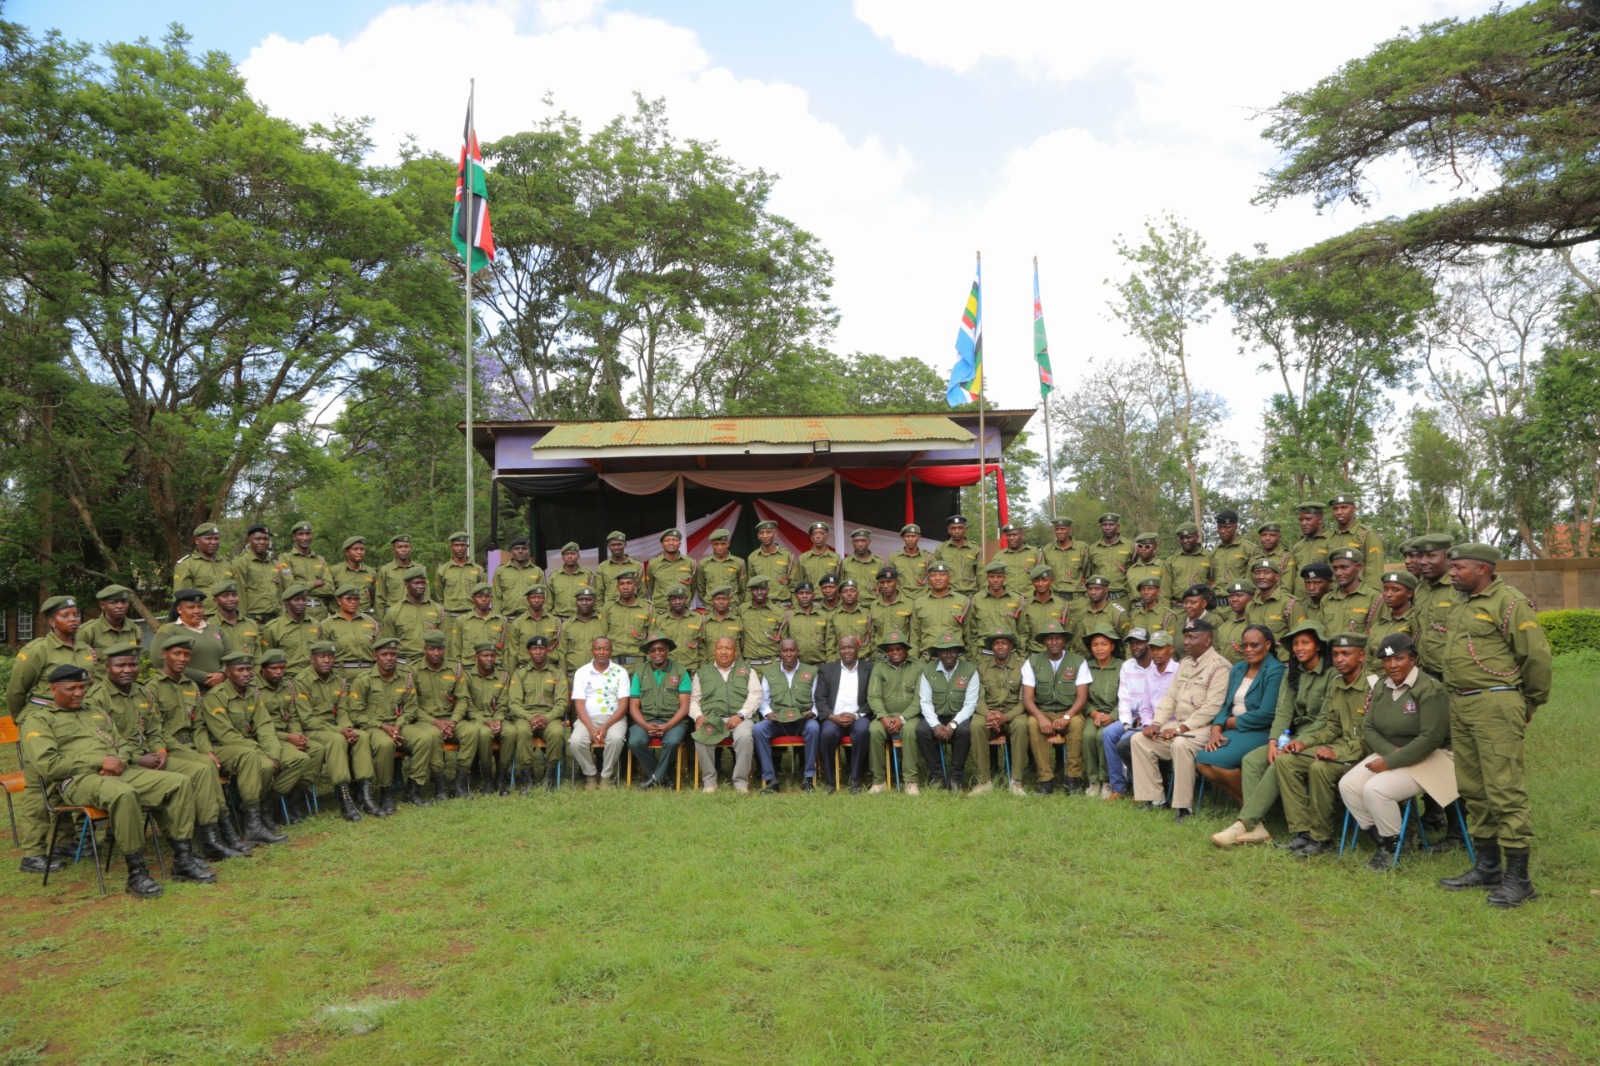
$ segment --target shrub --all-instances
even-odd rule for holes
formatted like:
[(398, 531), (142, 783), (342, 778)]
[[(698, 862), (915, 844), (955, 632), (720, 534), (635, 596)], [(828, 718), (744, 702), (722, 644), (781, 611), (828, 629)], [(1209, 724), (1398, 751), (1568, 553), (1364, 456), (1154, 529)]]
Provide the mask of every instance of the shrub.
[(1600, 652), (1600, 610), (1581, 610), (1560, 610), (1540, 612), (1538, 616), (1539, 622), (1545, 629), (1554, 654), (1561, 654), (1582, 649), (1588, 649)]

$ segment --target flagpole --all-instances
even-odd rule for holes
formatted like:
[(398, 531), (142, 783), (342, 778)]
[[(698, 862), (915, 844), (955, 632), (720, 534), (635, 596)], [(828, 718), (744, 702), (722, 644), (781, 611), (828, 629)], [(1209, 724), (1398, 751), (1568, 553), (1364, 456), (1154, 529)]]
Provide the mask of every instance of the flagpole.
[[(472, 345), (472, 299), (471, 288), (475, 217), (471, 168), (474, 164), (469, 142), (463, 146), (462, 187), (462, 208), (467, 220), (465, 253), (463, 257), (465, 309), (465, 410), (466, 432), (465, 465), (465, 509), (469, 559), (475, 558), (474, 483), (473, 456), (473, 368)], [(475, 137), (475, 79), (469, 79), (469, 98), (468, 125), (469, 137)]]
[[(1041, 388), (1045, 420), (1045, 429), (1047, 449), (1047, 472), (1049, 484), (1049, 498), (1050, 504), (1048, 511), (1052, 520), (1057, 515), (1056, 502), (1056, 492), (1054, 476), (1053, 448), (1051, 434), (1049, 393)], [(1036, 255), (1033, 259), (1036, 291), (1038, 280), (1038, 261)]]
[[(981, 559), (986, 563), (988, 558), (987, 545), (987, 493), (985, 407), (984, 383), (982, 379), (981, 350), (978, 370), (979, 428), (980, 540)], [(977, 254), (977, 269), (981, 278), (981, 249)], [(979, 298), (979, 318), (978, 327), (981, 331), (981, 288)]]

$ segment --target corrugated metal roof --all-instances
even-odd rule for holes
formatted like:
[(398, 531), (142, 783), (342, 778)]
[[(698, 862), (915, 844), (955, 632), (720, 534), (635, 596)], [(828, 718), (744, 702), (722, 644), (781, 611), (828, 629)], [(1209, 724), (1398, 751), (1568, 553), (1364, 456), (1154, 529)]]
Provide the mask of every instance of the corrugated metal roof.
[(692, 445), (729, 447), (756, 444), (803, 444), (822, 439), (843, 444), (857, 443), (962, 444), (973, 442), (975, 435), (941, 414), (877, 415), (633, 420), (559, 424), (533, 446), (535, 451), (554, 449), (600, 450), (613, 448)]

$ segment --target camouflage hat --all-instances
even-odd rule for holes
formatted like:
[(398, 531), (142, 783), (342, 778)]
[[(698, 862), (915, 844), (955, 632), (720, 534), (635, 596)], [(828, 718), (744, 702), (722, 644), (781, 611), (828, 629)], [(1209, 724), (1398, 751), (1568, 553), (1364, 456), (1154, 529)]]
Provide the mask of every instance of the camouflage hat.
[(132, 590), (119, 584), (112, 584), (99, 589), (95, 595), (96, 600), (100, 602), (130, 600), (132, 595)]
[(365, 537), (357, 535), (346, 538), (341, 545), (341, 551), (347, 551), (352, 547), (356, 545), (365, 545)]
[(874, 576), (876, 580), (893, 579), (897, 581), (900, 575), (898, 571), (895, 567), (886, 565), (877, 570)]
[(1070, 517), (1062, 516), (1053, 516), (1050, 520), (1050, 525), (1055, 528), (1060, 528), (1062, 527), (1071, 528), (1075, 525), (1073, 521)]
[(1161, 578), (1154, 576), (1147, 576), (1136, 582), (1136, 589), (1140, 588), (1151, 587), (1159, 588), (1161, 584)]
[(941, 561), (930, 564), (926, 569), (926, 574), (939, 573), (952, 573), (951, 568), (945, 563)]
[(927, 649), (935, 651), (950, 648), (965, 649), (965, 643), (954, 631), (943, 631), (928, 644)]
[(565, 554), (569, 552), (576, 553), (580, 553), (581, 549), (578, 543), (574, 541), (570, 541), (563, 544), (560, 549), (560, 554)]
[(402, 576), (403, 580), (408, 581), (419, 579), (426, 579), (427, 573), (425, 568), (417, 565), (413, 565), (404, 572)]
[(983, 646), (992, 648), (995, 641), (1002, 639), (1008, 640), (1015, 646), (1018, 642), (1017, 634), (1009, 629), (1001, 627), (987, 633), (982, 638)]
[(1296, 508), (1297, 513), (1315, 513), (1320, 514), (1325, 511), (1325, 506), (1322, 502), (1316, 501), (1302, 501)]
[(1418, 584), (1417, 578), (1406, 570), (1390, 570), (1381, 574), (1380, 583), (1385, 584), (1395, 583), (1414, 590)]
[(1360, 564), (1365, 564), (1365, 556), (1363, 552), (1357, 549), (1347, 548), (1342, 548), (1329, 552), (1328, 559), (1330, 564), (1335, 561), (1348, 561)]
[(1365, 648), (1367, 643), (1367, 637), (1364, 633), (1341, 632), (1330, 638), (1327, 643), (1330, 647)]
[(1448, 551), (1454, 544), (1454, 540), (1449, 534), (1441, 533), (1426, 533), (1415, 538), (1415, 543), (1419, 552), (1427, 552)]
[(1148, 643), (1150, 636), (1150, 632), (1144, 627), (1140, 626), (1136, 626), (1129, 629), (1125, 639), (1130, 642), (1138, 641), (1136, 642)]
[[(372, 650), (399, 649), (400, 641), (398, 637), (383, 637), (378, 639), (371, 644)], [(444, 634), (439, 634), (435, 631), (424, 637), (424, 644), (428, 644), (428, 637), (436, 636), (442, 640)]]
[(1098, 586), (1109, 587), (1110, 583), (1108, 579), (1102, 575), (1095, 574), (1088, 577), (1084, 583), (1086, 587), (1091, 585)]
[(493, 586), (489, 583), (485, 582), (481, 582), (474, 585), (471, 590), (471, 596), (484, 595), (493, 595)]
[(104, 660), (125, 656), (139, 656), (140, 648), (138, 644), (130, 642), (122, 642), (110, 646), (99, 653)]
[(1332, 497), (1328, 502), (1328, 506), (1343, 505), (1347, 504), (1354, 505), (1358, 502), (1355, 496), (1348, 494), (1339, 494)]
[(193, 528), (192, 537), (199, 538), (197, 537), (212, 535), (220, 535), (220, 528), (214, 523), (203, 523)]
[(767, 530), (778, 530), (778, 522), (769, 519), (758, 522), (754, 527), (756, 531)]
[(676, 642), (669, 636), (665, 633), (658, 630), (649, 633), (647, 637), (641, 644), (641, 649), (647, 649), (652, 645), (659, 643), (665, 643), (670, 651), (675, 650), (677, 646)]
[(759, 575), (749, 579), (746, 584), (746, 588), (765, 588), (770, 586), (770, 578), (763, 575)]
[(236, 651), (222, 655), (219, 661), (224, 667), (242, 664), (254, 665), (254, 658), (250, 653), (242, 651)]
[(984, 573), (996, 573), (1005, 574), (1008, 569), (1007, 565), (1003, 562), (991, 562), (983, 568)]
[(1235, 581), (1227, 586), (1225, 592), (1229, 595), (1237, 593), (1246, 593), (1252, 595), (1257, 591), (1254, 586), (1241, 582)]
[(493, 642), (484, 641), (473, 643), (473, 650), (474, 654), (489, 652), (494, 652), (499, 650), (497, 644)]
[(228, 593), (239, 594), (239, 587), (236, 581), (225, 581), (211, 587), (209, 591), (213, 598)]
[(309, 644), (308, 649), (309, 653), (314, 655), (319, 654), (325, 654), (332, 655), (336, 653), (337, 647), (332, 641), (317, 641)]
[(1264, 522), (1258, 526), (1256, 530), (1257, 534), (1269, 532), (1282, 532), (1281, 524), (1277, 522)]
[(1099, 517), (1097, 523), (1108, 523), (1106, 522), (1119, 523), (1122, 521), (1120, 514), (1113, 512), (1106, 512)]
[(1152, 648), (1161, 647), (1172, 647), (1174, 642), (1172, 635), (1169, 631), (1163, 630), (1155, 630), (1150, 636), (1148, 643)]
[(402, 533), (392, 536), (389, 540), (390, 546), (402, 543), (410, 544), (412, 539), (409, 534)]
[(628, 538), (621, 530), (612, 530), (606, 536), (606, 541), (608, 544), (614, 542), (626, 542)]
[(55, 666), (48, 676), (48, 682), (52, 684), (63, 683), (85, 682), (89, 680), (89, 675), (87, 670), (75, 664), (67, 663)]
[(876, 646), (881, 649), (886, 649), (895, 645), (902, 645), (909, 648), (911, 643), (907, 636), (900, 630), (896, 628), (888, 631), (881, 640), (877, 642)]
[(257, 656), (255, 661), (257, 666), (264, 666), (287, 662), (287, 658), (282, 649), (272, 648), (264, 651)]
[(1092, 628), (1085, 631), (1082, 637), (1082, 643), (1085, 650), (1089, 649), (1091, 640), (1097, 636), (1104, 637), (1112, 641), (1114, 648), (1121, 644), (1122, 639), (1109, 624), (1103, 621), (1099, 621)]
[(548, 590), (546, 585), (541, 583), (536, 583), (528, 587), (525, 592), (525, 597), (536, 595), (544, 596), (548, 596)]
[(361, 591), (356, 585), (350, 584), (346, 584), (338, 587), (334, 594), (336, 599), (340, 599), (349, 596), (360, 597)]
[(658, 540), (663, 541), (670, 537), (675, 537), (682, 541), (684, 535), (680, 529), (673, 527), (662, 532), (659, 536)]
[(1496, 565), (1501, 559), (1501, 553), (1492, 546), (1484, 543), (1468, 542), (1456, 546), (1450, 549), (1448, 557), (1452, 560), (1473, 560)]
[(1215, 627), (1208, 617), (1201, 617), (1186, 620), (1183, 626), (1183, 632), (1215, 632)]
[(1151, 532), (1140, 532), (1135, 536), (1134, 540), (1136, 544), (1153, 544), (1158, 542), (1158, 534)]
[[(174, 604), (185, 602), (202, 602), (207, 597), (204, 590), (189, 588), (176, 590), (172, 597)], [(44, 614), (54, 609), (50, 606), (56, 600), (46, 601)], [(59, 597), (55, 600), (70, 599), (65, 597)], [(63, 606), (57, 602), (56, 607)]]
[(1174, 531), (1176, 535), (1198, 535), (1200, 531), (1197, 525), (1192, 522), (1186, 522), (1177, 526)]
[(304, 584), (297, 583), (287, 586), (280, 595), (280, 600), (286, 601), (297, 596), (307, 596), (311, 590)]
[(1410, 653), (1415, 654), (1416, 650), (1415, 642), (1409, 634), (1401, 632), (1392, 634), (1382, 640), (1378, 649), (1379, 657), (1385, 659), (1395, 656)]
[(820, 529), (825, 532), (831, 532), (831, 527), (828, 522), (818, 521), (814, 521), (808, 527), (808, 533), (814, 532)]
[(195, 643), (195, 637), (185, 633), (173, 633), (162, 639), (159, 645), (159, 650), (177, 647), (185, 647), (192, 648)]
[(1055, 634), (1068, 635), (1068, 631), (1058, 618), (1051, 617), (1040, 628), (1035, 635), (1039, 636), (1043, 636)]
[(920, 536), (922, 532), (920, 526), (914, 523), (909, 523), (902, 526), (899, 532), (903, 536), (910, 534), (915, 534)]
[(1035, 580), (1053, 577), (1053, 568), (1045, 563), (1034, 567), (1029, 571), (1028, 576), (1030, 580)]
[(430, 631), (424, 635), (423, 642), (424, 646), (443, 647), (447, 645), (447, 639), (445, 633), (438, 631)]
[(470, 540), (469, 534), (465, 531), (455, 531), (448, 538), (448, 543), (466, 542)]
[(546, 635), (537, 633), (530, 636), (527, 640), (525, 646), (529, 648), (538, 647), (549, 647), (549, 640)]
[(289, 531), (292, 534), (303, 532), (309, 533), (313, 531), (311, 524), (307, 521), (301, 521), (294, 524)]
[(1268, 558), (1263, 557), (1253, 560), (1249, 567), (1251, 571), (1263, 569), (1269, 570), (1275, 573), (1281, 573), (1280, 569), (1276, 562)]
[(710, 541), (731, 540), (731, 534), (726, 528), (719, 528), (712, 531), (708, 538)]

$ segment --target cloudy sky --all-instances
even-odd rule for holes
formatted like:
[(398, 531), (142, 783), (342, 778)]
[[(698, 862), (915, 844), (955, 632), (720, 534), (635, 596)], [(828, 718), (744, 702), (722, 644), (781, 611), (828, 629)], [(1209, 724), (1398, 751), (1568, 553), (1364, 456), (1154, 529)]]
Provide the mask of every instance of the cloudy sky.
[[(836, 257), (837, 350), (918, 356), (946, 373), (976, 251), (983, 251), (986, 343), (992, 405), (1030, 407), (1038, 403), (1031, 354), (1031, 260), (1037, 255), (1057, 379), (1064, 391), (1091, 361), (1139, 354), (1107, 312), (1105, 279), (1119, 273), (1113, 238), (1140, 233), (1145, 219), (1170, 210), (1204, 235), (1217, 259), (1264, 241), (1273, 252), (1290, 250), (1361, 222), (1354, 208), (1318, 215), (1308, 202), (1266, 210), (1248, 202), (1273, 158), (1254, 113), (1409, 26), (1489, 9), (1483, 0), (1351, 0), (1336, 7), (1246, 0), (1212, 6), (1155, 0), (1129, 7), (1028, 0), (815, 0), (805, 4), (717, 0), (436, 0), (424, 3), (288, 0), (256, 5), (170, 0), (139, 3), (12, 0), (4, 17), (94, 42), (160, 35), (169, 22), (182, 22), (199, 46), (232, 54), (256, 95), (275, 113), (304, 124), (337, 115), (371, 115), (381, 153), (391, 154), (406, 134), (448, 155), (456, 152), (469, 75), (477, 78), (477, 129), (485, 141), (525, 128), (542, 116), (545, 93), (591, 128), (630, 108), (632, 91), (663, 97), (678, 134), (715, 141), (740, 163), (779, 173), (774, 208), (820, 236)], [(1254, 433), (1272, 379), (1249, 375), (1224, 315), (1194, 338), (1197, 377), (1233, 404), (1232, 434), (1242, 441)], [(1398, 166), (1378, 173), (1376, 212), (1399, 215), (1446, 193), (1419, 186)]]

